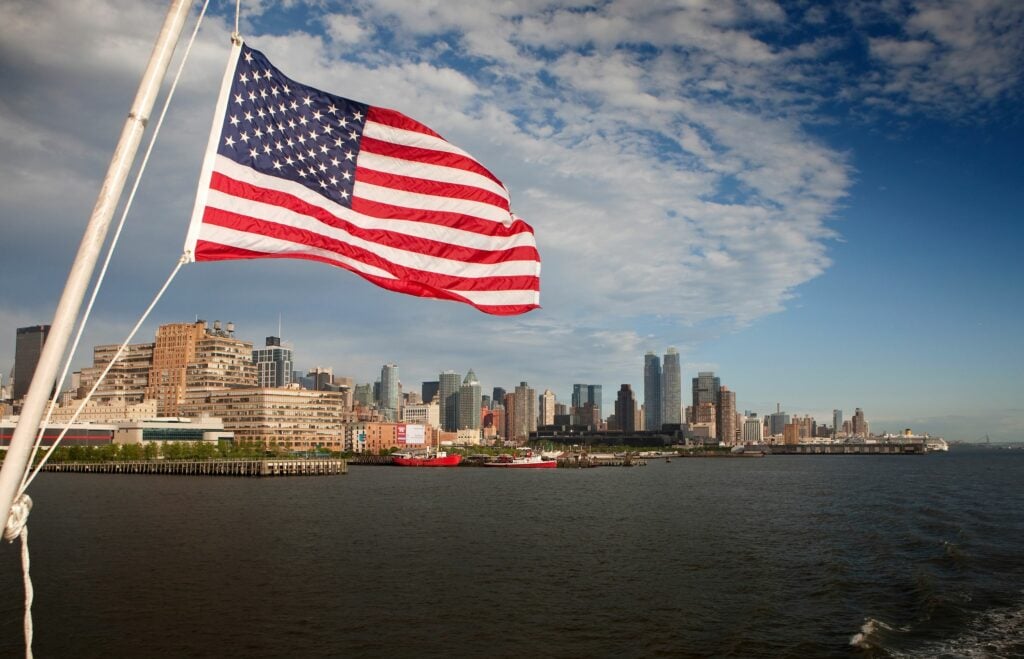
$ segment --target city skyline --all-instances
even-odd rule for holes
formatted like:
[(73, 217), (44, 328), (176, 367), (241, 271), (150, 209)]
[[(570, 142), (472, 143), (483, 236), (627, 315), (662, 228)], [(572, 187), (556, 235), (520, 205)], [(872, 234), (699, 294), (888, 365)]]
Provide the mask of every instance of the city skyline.
[[(559, 3), (511, 9), (454, 2), (430, 9), (374, 2), (334, 9), (301, 2), (244, 11), (242, 33), (288, 74), (303, 82), (413, 114), (477, 157), (508, 185), (516, 213), (534, 226), (543, 263), (540, 309), (517, 318), (492, 318), (455, 305), (388, 294), (329, 266), (278, 260), (186, 266), (136, 341), (148, 341), (161, 322), (215, 317), (236, 322), (255, 343), (274, 334), (295, 345), (298, 367), (328, 366), (367, 382), (386, 363), (399, 364), (408, 386), (435, 379), (441, 370), (476, 371), (484, 391), (525, 381), (566, 401), (575, 382), (601, 384), (607, 391), (604, 416), (623, 382), (643, 401), (642, 354), (677, 347), (683, 381), (713, 370), (737, 397), (737, 408), (831, 417), (831, 409), (865, 409), (875, 428), (910, 427), (956, 439), (1019, 439), (1024, 433), (1017, 395), (1024, 389), (1024, 354), (1016, 337), (1024, 265), (1019, 259), (1023, 129), (1015, 111), (1022, 93), (1024, 7), (1014, 2), (956, 3), (921, 0), (875, 5), (720, 2), (700, 9), (653, 2), (626, 10), (614, 3), (580, 11)], [(54, 1), (0, 6), (5, 57), (0, 209), (5, 254), (0, 263), (0, 370), (5, 383), (14, 360), (15, 328), (47, 324), (165, 8), (117, 0), (91, 0), (66, 6)], [(205, 21), (74, 367), (88, 364), (88, 347), (121, 340), (178, 259), (234, 17), (222, 6)]]

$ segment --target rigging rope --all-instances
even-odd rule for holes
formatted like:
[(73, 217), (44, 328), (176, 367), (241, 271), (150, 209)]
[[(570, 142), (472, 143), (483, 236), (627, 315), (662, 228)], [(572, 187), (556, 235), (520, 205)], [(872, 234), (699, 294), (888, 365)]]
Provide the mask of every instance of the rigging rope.
[[(137, 173), (118, 224), (81, 319), (56, 388), (59, 392), (65, 381), (92, 310), (133, 203), (147, 165), (192, 48), (208, 6), (210, 0), (205, 0), (178, 68), (170, 86), (158, 119)], [(19, 492), (24, 492), (34, 476), (29, 477), (33, 462), (39, 451), (46, 427), (49, 425), (56, 402), (56, 397), (49, 404), (45, 418), (39, 429), (30, 459), (27, 461)], [(44, 463), (60, 443), (95, 391), (95, 386), (83, 401), (73, 417), (65, 426), (48, 451), (44, 459)], [(108, 367), (97, 380), (97, 386), (101, 382), (124, 349), (123, 345)], [(158, 296), (167, 288), (168, 282)]]
[[(34, 598), (34, 591), (31, 579), (27, 521), (33, 502), (25, 491), (51, 456), (104, 379), (158, 302), (182, 266), (189, 261), (188, 254), (183, 254), (170, 275), (98, 379), (71, 419), (64, 427), (33, 472), (32, 465), (39, 451), (45, 430), (51, 420), (56, 398), (50, 401), (45, 419), (40, 427), (17, 494), (4, 525), (3, 538), (10, 543), (20, 537), (25, 601), (24, 627), (26, 659), (32, 659), (33, 627), (31, 609)], [(60, 391), (65, 380), (115, 249), (157, 138), (206, 12), (210, 0), (205, 0), (167, 95), (161, 112), (127, 200), (120, 220), (93, 288), (92, 294), (80, 321), (74, 341), (67, 355), (65, 365), (57, 384), (56, 391)]]

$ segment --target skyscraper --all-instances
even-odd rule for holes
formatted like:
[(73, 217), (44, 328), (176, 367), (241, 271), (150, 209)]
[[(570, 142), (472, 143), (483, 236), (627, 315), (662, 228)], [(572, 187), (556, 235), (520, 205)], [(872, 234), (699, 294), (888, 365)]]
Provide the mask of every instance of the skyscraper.
[(263, 388), (278, 388), (288, 386), (292, 381), (293, 365), (291, 348), (282, 345), (280, 337), (266, 337), (266, 343), (264, 348), (254, 349), (252, 353), (252, 359), (255, 365), (257, 374), (257, 386)]
[(380, 396), (379, 400), (383, 418), (387, 421), (395, 422), (399, 419), (400, 401), (399, 367), (395, 364), (386, 364), (382, 366), (380, 384)]
[(619, 429), (625, 433), (631, 433), (636, 431), (636, 401), (630, 384), (622, 384), (618, 393), (615, 405), (615, 414)]
[(421, 399), (423, 403), (428, 404), (434, 401), (435, 398), (438, 394), (439, 388), (439, 381), (424, 381), (421, 385)]
[(473, 370), (471, 368), (465, 377), (459, 390), (457, 410), (458, 416), (458, 429), (479, 429), (481, 425), (481, 406), (482, 388)]
[(537, 416), (536, 412), (537, 400), (535, 390), (529, 387), (527, 382), (523, 381), (515, 388), (514, 397), (513, 423), (512, 427), (513, 433), (511, 439), (517, 441), (524, 441), (528, 440), (530, 432), (535, 432), (537, 428)]
[(864, 413), (862, 409), (858, 407), (855, 411), (852, 421), (852, 434), (855, 436), (863, 436), (865, 437), (869, 435), (868, 424), (866, 421)]
[(661, 419), (662, 403), (662, 371), (659, 357), (650, 351), (645, 354), (644, 363), (644, 425), (647, 430), (660, 431), (662, 423)]
[(662, 397), (662, 413), (661, 418), (662, 424), (681, 424), (681, 410), (682, 406), (681, 395), (681, 371), (678, 351), (670, 346), (664, 356), (661, 393)]
[(589, 401), (589, 394), (588, 385), (584, 384), (574, 384), (571, 399), (571, 404), (573, 408), (580, 409)]
[(592, 384), (587, 386), (589, 401), (592, 405), (599, 419), (600, 418), (602, 406), (602, 385), (594, 385)]
[(491, 397), (493, 405), (503, 405), (505, 400), (506, 393), (507, 393), (505, 389), (501, 387), (494, 387), (492, 391), (492, 397)]
[(555, 395), (550, 389), (546, 389), (540, 397), (539, 401), (540, 417), (539, 425), (549, 426), (555, 424), (555, 405), (556, 399)]
[(50, 329), (50, 325), (38, 325), (16, 329), (16, 339), (14, 373), (14, 379), (12, 395), (12, 400), (18, 400), (24, 397), (28, 390)]
[(719, 403), (716, 409), (716, 426), (719, 441), (727, 445), (732, 445), (736, 443), (737, 436), (736, 429), (736, 404), (735, 393), (725, 386), (720, 387)]
[(832, 434), (833, 439), (840, 435), (842, 433), (843, 419), (843, 413), (841, 409), (833, 409)]
[(720, 382), (720, 378), (716, 377), (713, 372), (698, 372), (698, 376), (692, 379), (692, 404), (695, 409), (700, 407), (701, 403), (711, 403), (717, 405), (719, 397)]
[(438, 390), (440, 411), (440, 422), (442, 430), (449, 432), (454, 432), (458, 430), (458, 396), (460, 385), (460, 376), (454, 371), (448, 370), (439, 375), (439, 386)]

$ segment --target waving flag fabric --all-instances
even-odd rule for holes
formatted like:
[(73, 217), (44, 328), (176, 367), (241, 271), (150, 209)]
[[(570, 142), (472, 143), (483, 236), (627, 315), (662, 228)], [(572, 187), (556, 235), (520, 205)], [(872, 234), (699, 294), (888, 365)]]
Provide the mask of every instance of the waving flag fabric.
[(424, 125), (396, 111), (356, 102), (300, 84), (284, 76), (259, 52), (237, 43), (233, 48), (217, 107), (185, 249), (195, 261), (260, 258), (300, 258), (321, 261), (347, 269), (383, 288), (412, 295), (465, 302), (485, 312), (503, 315), (519, 314), (539, 306), (540, 261), (532, 228), (511, 212), (508, 192), (500, 181), (472, 157)]

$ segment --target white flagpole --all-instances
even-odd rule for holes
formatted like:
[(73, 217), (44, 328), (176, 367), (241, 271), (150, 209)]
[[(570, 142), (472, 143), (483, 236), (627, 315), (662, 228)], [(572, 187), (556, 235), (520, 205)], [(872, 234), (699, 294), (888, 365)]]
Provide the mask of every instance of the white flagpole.
[(89, 282), (144, 132), (147, 122), (189, 11), (192, 0), (171, 0), (170, 6), (113, 155), (95, 205), (72, 266), (27, 394), (0, 473), (0, 523), (6, 524), (13, 501), (17, 493), (37, 432)]

